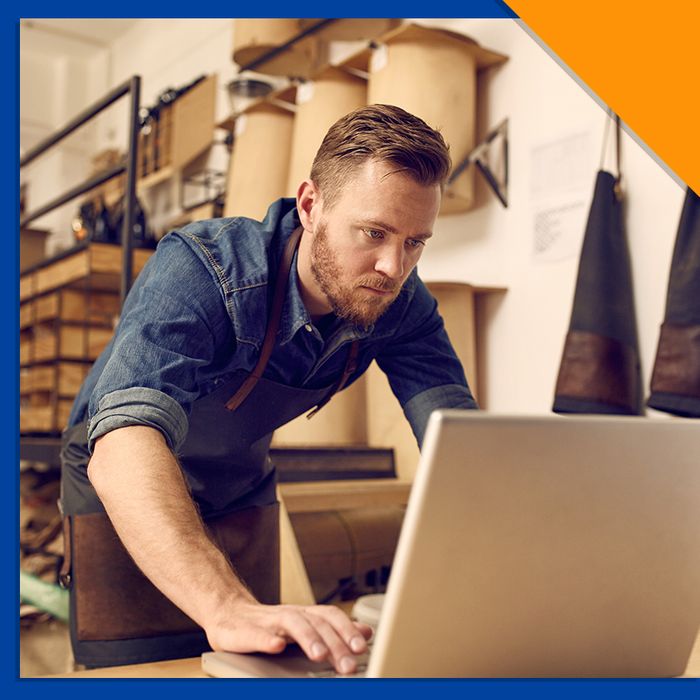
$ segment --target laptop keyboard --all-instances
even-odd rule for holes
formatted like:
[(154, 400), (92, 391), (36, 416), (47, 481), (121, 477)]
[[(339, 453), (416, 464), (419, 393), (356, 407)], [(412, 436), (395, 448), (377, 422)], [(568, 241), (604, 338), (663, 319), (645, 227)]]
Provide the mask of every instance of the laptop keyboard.
[(317, 671), (309, 671), (308, 676), (312, 678), (360, 678), (365, 676), (367, 668), (367, 663), (361, 663), (363, 664), (358, 664), (356, 672), (351, 674), (340, 674), (332, 668), (324, 669)]
[(355, 672), (351, 674), (339, 674), (332, 666), (328, 666), (317, 671), (310, 671), (306, 674), (311, 678), (360, 678), (365, 677), (370, 655), (374, 641), (374, 634), (367, 644), (369, 650), (357, 658), (357, 668)]

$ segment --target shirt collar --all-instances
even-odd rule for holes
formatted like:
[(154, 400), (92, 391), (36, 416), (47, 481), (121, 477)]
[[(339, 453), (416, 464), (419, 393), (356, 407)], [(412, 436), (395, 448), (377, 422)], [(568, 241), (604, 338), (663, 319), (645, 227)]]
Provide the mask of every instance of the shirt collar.
[[(294, 255), (290, 272), (285, 301), (280, 322), (279, 334), (281, 345), (288, 343), (302, 328), (313, 325), (311, 318), (302, 300), (297, 266), (298, 256), (298, 248)], [(353, 339), (361, 339), (371, 335), (374, 330), (374, 325), (367, 327), (357, 326), (345, 321), (342, 326), (345, 333)], [(333, 335), (338, 332), (339, 328), (335, 328)]]

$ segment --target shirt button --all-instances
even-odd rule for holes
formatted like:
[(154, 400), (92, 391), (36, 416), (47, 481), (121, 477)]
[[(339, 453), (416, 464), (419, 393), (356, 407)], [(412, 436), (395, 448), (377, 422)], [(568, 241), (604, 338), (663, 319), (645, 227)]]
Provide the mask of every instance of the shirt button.
[(307, 323), (304, 327), (308, 332), (312, 332), (313, 328), (312, 325)]

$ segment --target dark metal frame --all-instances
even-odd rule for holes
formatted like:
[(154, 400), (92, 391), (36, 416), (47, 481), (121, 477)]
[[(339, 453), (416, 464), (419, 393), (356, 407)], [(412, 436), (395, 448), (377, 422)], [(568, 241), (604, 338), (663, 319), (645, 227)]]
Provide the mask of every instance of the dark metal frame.
[(140, 76), (133, 76), (79, 114), (61, 129), (48, 137), (22, 157), (19, 164), (20, 169), (40, 156), (124, 96), (130, 94), (130, 101), (128, 127), (129, 131), (127, 157), (126, 162), (90, 178), (60, 195), (38, 209), (27, 214), (19, 220), (21, 229), (42, 216), (113, 178), (126, 172), (125, 206), (122, 236), (122, 251), (121, 302), (123, 304), (130, 288), (132, 276), (132, 234), (134, 217), (136, 190), (136, 163), (139, 127), (138, 113), (140, 104), (140, 94), (141, 80)]
[(239, 74), (245, 71), (253, 71), (287, 50), (305, 38), (319, 32), (326, 27), (338, 21), (337, 17), (330, 19), (323, 19), (294, 36), (286, 42), (265, 53), (254, 60), (244, 65), (239, 67)]
[[(122, 268), (120, 292), (122, 306), (132, 283), (133, 257), (132, 234), (134, 219), (136, 192), (138, 135), (141, 80), (140, 76), (132, 76), (78, 115), (62, 128), (42, 141), (22, 157), (19, 164), (20, 169), (35, 160), (72, 133), (126, 95), (130, 96), (128, 123), (128, 142), (127, 157), (125, 162), (95, 176), (64, 192), (46, 204), (20, 218), (20, 229), (77, 197), (126, 172), (126, 184), (124, 196), (124, 219), (122, 233)], [(40, 437), (22, 436), (20, 440), (20, 459), (58, 464), (60, 460), (60, 439), (53, 437)], [(86, 243), (77, 246), (64, 254), (74, 253), (76, 249), (87, 247)], [(46, 263), (41, 263), (35, 267), (40, 267)]]
[[(506, 118), (496, 127), (489, 132), (481, 143), (476, 146), (462, 161), (455, 166), (448, 181), (448, 188), (472, 163), (476, 166), (483, 176), (490, 187), (504, 207), (508, 207), (509, 159), (508, 142), (508, 119)], [(504, 160), (504, 175), (500, 183), (483, 157), (498, 136), (502, 137)]]

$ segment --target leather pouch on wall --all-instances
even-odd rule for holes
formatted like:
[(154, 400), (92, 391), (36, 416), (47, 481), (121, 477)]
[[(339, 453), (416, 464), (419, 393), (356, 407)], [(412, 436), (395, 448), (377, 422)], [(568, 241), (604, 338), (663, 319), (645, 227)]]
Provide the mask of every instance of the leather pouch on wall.
[[(146, 578), (129, 556), (105, 512), (70, 516), (70, 543), (65, 552), (70, 554), (71, 579), (77, 640), (82, 641), (105, 641), (131, 639), (200, 631), (199, 626), (172, 603)], [(206, 523), (211, 535), (232, 562), (238, 575), (261, 602), (272, 604), (279, 602), (280, 588), (279, 565), (279, 505), (248, 508)]]
[(650, 407), (676, 415), (700, 418), (700, 197), (688, 187), (684, 202), (674, 248), (669, 279), (664, 323), (661, 327), (651, 384), (651, 395), (648, 401)]

